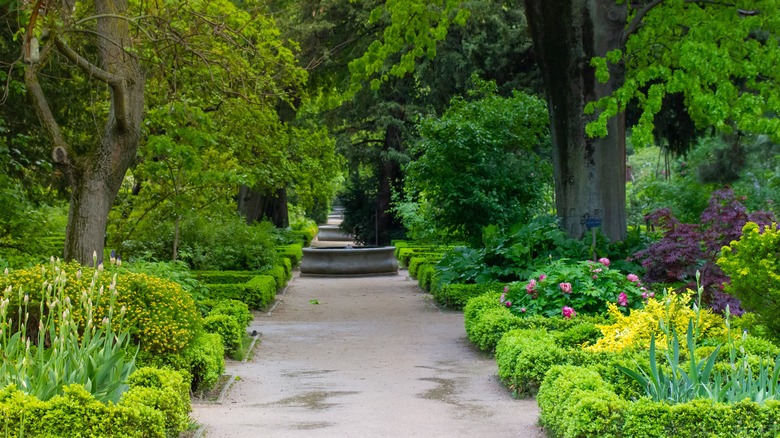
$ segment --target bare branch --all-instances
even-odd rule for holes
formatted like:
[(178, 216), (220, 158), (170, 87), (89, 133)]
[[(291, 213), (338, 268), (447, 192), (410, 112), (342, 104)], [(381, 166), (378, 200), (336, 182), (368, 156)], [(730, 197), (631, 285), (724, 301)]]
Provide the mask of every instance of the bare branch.
[(44, 127), (50, 134), (53, 141), (54, 149), (61, 148), (65, 151), (70, 150), (63, 136), (61, 129), (55, 119), (38, 79), (34, 66), (30, 64), (25, 64), (24, 78), (28, 93), (32, 101), (34, 109), (40, 121)]

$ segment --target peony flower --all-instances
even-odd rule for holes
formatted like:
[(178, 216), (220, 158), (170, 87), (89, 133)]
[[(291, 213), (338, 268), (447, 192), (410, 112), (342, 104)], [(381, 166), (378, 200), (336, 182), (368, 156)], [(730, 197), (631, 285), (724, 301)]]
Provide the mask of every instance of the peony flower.
[(506, 298), (506, 294), (505, 293), (501, 295), (500, 300), (501, 303), (504, 303)]
[(609, 267), (610, 264), (610, 260), (607, 258), (600, 258), (598, 261), (607, 267)]
[(618, 298), (618, 304), (624, 307), (626, 307), (628, 304), (628, 298), (625, 292), (621, 292)]
[(637, 283), (639, 282), (639, 277), (635, 274), (632, 273), (627, 275), (627, 279), (632, 282)]
[(648, 297), (648, 294), (645, 292), (642, 293), (642, 298), (645, 299), (649, 298)]
[(509, 289), (508, 286), (505, 286), (503, 292), (506, 293), (507, 293)]
[(596, 275), (594, 275), (592, 276), (593, 280), (597, 280), (598, 278), (598, 276)]
[(537, 282), (533, 279), (532, 278), (526, 286), (526, 289), (528, 294), (533, 294), (535, 291), (536, 283)]
[(524, 307), (523, 307), (520, 309), (521, 313), (524, 313), (528, 310)]
[(507, 307), (511, 307), (512, 303), (511, 301), (506, 301), (505, 304)]
[(576, 313), (573, 308), (566, 306), (565, 305), (562, 309), (562, 314), (565, 318), (570, 319), (576, 316)]
[(539, 277), (540, 282), (541, 281), (543, 281), (548, 277), (545, 274), (541, 274)]
[(563, 282), (559, 284), (559, 286), (563, 293), (570, 294), (572, 290), (572, 288), (571, 283), (565, 282)]

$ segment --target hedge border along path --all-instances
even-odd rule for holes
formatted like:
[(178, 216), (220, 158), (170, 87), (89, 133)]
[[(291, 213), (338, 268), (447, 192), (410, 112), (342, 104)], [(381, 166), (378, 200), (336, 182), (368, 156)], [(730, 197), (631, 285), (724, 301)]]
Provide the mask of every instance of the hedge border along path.
[(443, 436), (544, 437), (537, 423), (538, 411), (535, 400), (515, 400), (497, 378), (495, 361), (469, 344), (464, 333), (462, 313), (437, 309), (423, 291), (404, 275), (339, 279), (341, 278), (298, 277), (292, 282), (271, 314), (256, 312), (254, 324), (248, 328), (263, 334), (252, 359), (248, 363), (229, 362), (227, 372), (239, 376), (221, 405), (196, 405), (192, 418), (205, 425), (207, 436), (236, 437), (277, 436), (292, 437), (343, 436), (352, 437)]

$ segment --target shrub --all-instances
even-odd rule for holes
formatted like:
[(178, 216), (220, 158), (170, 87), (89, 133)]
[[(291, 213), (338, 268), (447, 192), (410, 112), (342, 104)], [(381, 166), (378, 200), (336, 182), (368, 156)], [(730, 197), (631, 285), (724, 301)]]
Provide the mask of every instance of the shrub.
[(189, 392), (190, 384), (180, 372), (168, 369), (162, 369), (150, 367), (145, 367), (137, 370), (129, 377), (128, 382), (130, 389), (122, 398), (123, 403), (135, 402), (137, 404), (144, 404), (162, 412), (165, 418), (166, 429), (168, 437), (178, 437), (180, 432), (184, 430), (189, 426), (190, 398)]
[(277, 289), (276, 285), (276, 281), (273, 277), (266, 275), (256, 275), (246, 283), (236, 284), (229, 284), (207, 285), (209, 298), (216, 299), (220, 298), (225, 299), (234, 299), (246, 303), (252, 309), (262, 309), (272, 303), (275, 298)]
[(263, 275), (267, 275), (273, 277), (277, 289), (280, 289), (286, 286), (287, 284), (288, 277), (283, 266), (277, 265), (270, 269), (266, 270), (262, 272)]
[(642, 307), (643, 294), (647, 297), (647, 292), (640, 284), (637, 276), (633, 275), (626, 276), (619, 271), (609, 268), (609, 260), (604, 258), (600, 262), (586, 261), (577, 262), (566, 259), (556, 260), (535, 273), (527, 283), (514, 283), (510, 285), (505, 301), (515, 315), (522, 316), (539, 314), (546, 316), (560, 315), (565, 307), (573, 309), (572, 316), (579, 313), (593, 314), (606, 312), (609, 302), (618, 302), (624, 309)]
[(496, 361), (498, 365), (498, 374), (504, 383), (517, 394), (533, 395), (538, 389), (547, 371), (554, 365), (567, 363), (567, 351), (556, 345), (553, 336), (544, 330), (524, 329), (514, 329), (503, 334), (496, 347)]
[(224, 373), (225, 368), (224, 351), (225, 351), (221, 336), (215, 333), (206, 333), (201, 330), (195, 337), (192, 343), (182, 354), (189, 365), (192, 378), (191, 386), (195, 391), (202, 390), (206, 390), (213, 387), (218, 381), (220, 376)]
[(765, 225), (770, 224), (773, 218), (771, 213), (760, 211), (748, 214), (746, 209), (736, 198), (732, 190), (728, 189), (713, 192), (708, 206), (701, 215), (700, 224), (683, 224), (667, 209), (660, 210), (646, 217), (651, 225), (661, 228), (663, 238), (635, 255), (647, 272), (643, 279), (649, 283), (681, 283), (692, 290), (696, 285), (695, 273), (700, 270), (704, 283), (704, 301), (715, 310), (722, 312), (728, 304), (732, 314), (739, 315), (742, 311), (737, 301), (722, 292), (722, 285), (728, 282), (728, 276), (715, 264), (722, 247), (739, 238), (742, 233), (743, 226), (750, 221)]
[(427, 258), (420, 256), (413, 256), (409, 262), (408, 268), (409, 276), (416, 279), (418, 275), (418, 270), (421, 265), (427, 263)]
[[(129, 272), (116, 272), (116, 290), (115, 305), (117, 309), (126, 308), (125, 320), (135, 341), (140, 345), (142, 350), (159, 353), (180, 351), (192, 338), (192, 333), (197, 330), (199, 322), (198, 314), (192, 296), (176, 283), (148, 275)], [(68, 296), (73, 303), (80, 303), (82, 299), (82, 291), (89, 290), (92, 279), (97, 275), (95, 288), (109, 288), (113, 279), (108, 275), (103, 275), (95, 269), (81, 266), (76, 263), (69, 263), (58, 266), (67, 278), (64, 288), (64, 294)], [(12, 271), (8, 276), (0, 279), (0, 286), (4, 289), (9, 286), (26, 291), (40, 291), (45, 278), (54, 268), (42, 266)], [(111, 299), (110, 294), (104, 293), (97, 299), (91, 322), (95, 325), (99, 325), (108, 313), (108, 306)], [(40, 299), (31, 293), (29, 306), (31, 322), (37, 322)], [(74, 306), (75, 318), (81, 327), (85, 325), (87, 318), (78, 306)], [(9, 296), (12, 306), (16, 306), (20, 297)]]
[(629, 315), (624, 315), (613, 303), (609, 308), (610, 315), (614, 318), (615, 322), (611, 324), (599, 326), (604, 336), (593, 345), (584, 349), (591, 351), (609, 351), (618, 352), (627, 349), (649, 349), (651, 337), (655, 337), (660, 346), (665, 346), (667, 342), (666, 333), (660, 327), (660, 320), (668, 330), (673, 330), (683, 334), (686, 330), (690, 320), (696, 321), (697, 332), (703, 338), (712, 338), (721, 341), (725, 339), (725, 327), (723, 318), (706, 309), (701, 309), (697, 314), (690, 306), (690, 296), (672, 293), (665, 296), (660, 300), (653, 298), (648, 299), (644, 309), (632, 309)]
[(223, 314), (211, 314), (204, 319), (203, 327), (206, 332), (219, 334), (222, 338), (226, 354), (232, 355), (241, 349), (246, 333), (243, 327), (232, 316)]
[(725, 291), (739, 299), (744, 307), (758, 315), (762, 324), (767, 327), (773, 336), (780, 339), (780, 230), (776, 224), (769, 226), (761, 227), (753, 222), (748, 222), (743, 228), (741, 237), (737, 240), (731, 241), (729, 245), (723, 248), (722, 253), (717, 263), (730, 278), (731, 282), (725, 285)]
[(424, 290), (429, 291), (431, 287), (431, 278), (435, 271), (433, 265), (429, 263), (424, 263), (418, 270), (418, 274), (419, 286)]
[(245, 303), (237, 300), (227, 299), (221, 300), (213, 300), (207, 303), (208, 308), (207, 315), (215, 315), (222, 314), (231, 316), (238, 322), (241, 327), (246, 327), (250, 324), (254, 317)]
[(245, 283), (258, 274), (258, 271), (196, 271), (195, 274), (199, 281), (205, 284), (230, 284)]
[(478, 317), (470, 324), (466, 328), (467, 335), (471, 342), (475, 344), (480, 350), (492, 352), (503, 335), (510, 330), (521, 327), (522, 319), (514, 315), (505, 307), (487, 309), (480, 313)]
[(489, 293), (498, 293), (503, 290), (504, 285), (500, 283), (484, 283), (480, 284), (444, 284), (433, 293), (436, 302), (448, 308), (459, 310), (463, 308), (470, 299), (476, 297)]
[(303, 256), (302, 245), (298, 244), (290, 244), (276, 247), (277, 252), (279, 256), (289, 259), (293, 268), (299, 265)]
[(292, 269), (293, 269), (291, 260), (289, 258), (285, 257), (281, 257), (280, 264), (284, 270), (286, 280), (287, 279), (288, 280), (292, 278)]
[(613, 437), (620, 436), (621, 415), (623, 410), (628, 403), (619, 399), (609, 386), (598, 373), (588, 368), (566, 365), (552, 367), (540, 387), (537, 398), (540, 409), (540, 421), (554, 436), (565, 437)]
[(117, 436), (138, 438), (165, 437), (166, 426), (163, 413), (146, 404), (141, 400), (132, 400), (122, 401), (118, 404), (104, 404), (95, 399), (81, 385), (71, 385), (64, 388), (64, 393), (45, 402), (24, 393), (12, 385), (0, 390), (0, 428), (8, 437), (38, 436), (45, 437), (80, 436), (111, 437)]

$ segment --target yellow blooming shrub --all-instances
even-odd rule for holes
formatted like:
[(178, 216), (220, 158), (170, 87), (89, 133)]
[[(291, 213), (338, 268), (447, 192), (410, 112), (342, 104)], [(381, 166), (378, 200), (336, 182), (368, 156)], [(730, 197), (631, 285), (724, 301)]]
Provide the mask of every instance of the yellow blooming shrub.
[(643, 309), (632, 309), (628, 315), (624, 315), (613, 302), (607, 310), (615, 322), (611, 324), (598, 326), (603, 335), (595, 344), (585, 347), (586, 351), (602, 352), (618, 352), (629, 349), (644, 349), (649, 348), (651, 336), (655, 335), (657, 349), (666, 348), (667, 344), (666, 336), (659, 326), (659, 321), (663, 320), (666, 327), (673, 328), (679, 335), (684, 337), (688, 327), (689, 320), (693, 320), (699, 331), (701, 338), (714, 338), (725, 341), (726, 329), (723, 318), (707, 309), (701, 309), (698, 317), (690, 305), (690, 296), (679, 294), (670, 293), (659, 299), (650, 298)]
[[(192, 296), (177, 283), (149, 275), (83, 267), (76, 263), (68, 263), (55, 266), (45, 265), (11, 271), (8, 275), (0, 276), (0, 287), (14, 308), (27, 297), (29, 316), (28, 327), (37, 325), (41, 307), (46, 313), (51, 308), (58, 309), (69, 308), (75, 321), (83, 328), (89, 318), (98, 325), (108, 316), (109, 286), (116, 276), (115, 312), (124, 312), (124, 325), (128, 328), (141, 349), (156, 354), (178, 352), (188, 345), (199, 326), (200, 319)], [(51, 277), (51, 269), (63, 269), (66, 274), (65, 294), (71, 303), (45, 303), (41, 306), (42, 288)], [(96, 284), (94, 297), (88, 294), (92, 281)], [(93, 306), (85, 305), (88, 300)]]

